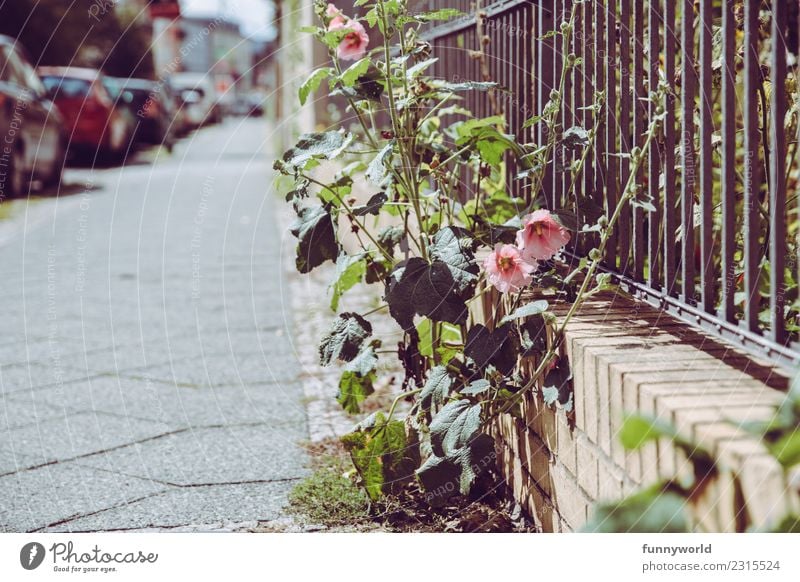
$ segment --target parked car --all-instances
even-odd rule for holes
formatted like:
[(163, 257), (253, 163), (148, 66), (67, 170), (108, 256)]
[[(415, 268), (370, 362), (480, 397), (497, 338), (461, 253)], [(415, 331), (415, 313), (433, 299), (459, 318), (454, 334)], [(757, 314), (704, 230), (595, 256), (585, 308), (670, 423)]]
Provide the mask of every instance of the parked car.
[(196, 73), (177, 73), (170, 78), (170, 84), (175, 91), (179, 93), (181, 101), (181, 106), (184, 110), (188, 124), (193, 129), (200, 127), (208, 123), (218, 123), (222, 119), (222, 114), (218, 96), (212, 80), (208, 75)]
[(134, 126), (133, 141), (134, 145), (146, 144), (155, 145), (163, 145), (171, 152), (174, 142), (174, 130), (172, 126), (173, 114), (169, 100), (169, 96), (165, 95), (157, 83), (142, 79), (130, 79), (105, 77), (104, 82), (111, 94), (117, 98), (118, 103), (129, 112), (133, 119)]
[(40, 180), (47, 186), (56, 186), (60, 183), (66, 154), (66, 146), (62, 116), (49, 98), (45, 87), (40, 80), (21, 46), (12, 38), (0, 35), (0, 137), (0, 198), (23, 195), (30, 180)]
[(125, 152), (130, 141), (133, 130), (130, 118), (123, 112), (123, 107), (114, 100), (103, 82), (103, 76), (100, 71), (86, 68), (66, 67), (39, 67), (39, 73), (49, 94), (65, 119), (70, 148), (77, 151), (85, 151), (115, 158), (121, 157)]

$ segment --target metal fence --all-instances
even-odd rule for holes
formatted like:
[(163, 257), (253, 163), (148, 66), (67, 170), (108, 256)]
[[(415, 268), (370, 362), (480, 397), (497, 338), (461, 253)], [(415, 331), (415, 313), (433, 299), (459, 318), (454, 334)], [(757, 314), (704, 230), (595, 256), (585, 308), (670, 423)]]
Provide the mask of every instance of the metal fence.
[[(577, 10), (571, 52), (582, 61), (566, 83), (559, 123), (562, 130), (573, 126), (592, 127), (596, 91), (606, 95), (593, 153), (571, 200), (566, 200), (574, 152), (559, 147), (541, 193), (529, 193), (524, 181), (509, 179), (509, 192), (524, 199), (540, 195), (551, 208), (571, 208), (581, 217), (592, 205), (613, 209), (630, 173), (630, 151), (640, 145), (657, 103), (650, 98), (662, 80), (671, 88), (661, 104), (666, 110), (666, 124), (636, 180), (655, 208), (633, 207), (622, 216), (605, 258), (605, 266), (627, 290), (687, 321), (770, 358), (790, 365), (800, 362), (798, 338), (798, 234), (797, 111), (800, 94), (795, 75), (797, 65), (798, 3), (794, 0), (589, 0), (572, 4), (573, 0), (417, 1), (420, 10), (456, 7), (466, 15), (425, 31), (439, 60), (435, 72), (439, 77), (495, 81), (510, 91), (470, 95), (465, 105), (477, 115), (505, 114), (511, 132), (531, 143), (544, 143), (545, 127), (521, 128), (526, 119), (540, 112), (558, 83), (564, 57), (559, 36), (548, 35)], [(589, 242), (583, 234), (571, 253), (585, 252)], [(508, 176), (515, 176), (514, 160), (509, 160)]]

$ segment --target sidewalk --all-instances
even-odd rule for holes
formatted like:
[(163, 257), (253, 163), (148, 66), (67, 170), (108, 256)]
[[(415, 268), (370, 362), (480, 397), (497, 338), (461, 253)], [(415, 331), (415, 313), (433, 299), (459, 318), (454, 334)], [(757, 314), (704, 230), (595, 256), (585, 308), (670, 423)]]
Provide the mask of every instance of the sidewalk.
[(239, 529), (281, 517), (289, 490), (307, 472), (303, 444), (308, 438), (300, 365), (291, 339), (295, 332), (276, 211), (280, 204), (268, 191), (271, 160), (263, 145), (271, 142), (264, 122), (251, 119), (201, 131), (168, 157), (150, 165), (131, 165), (122, 169), (69, 172), (66, 181), (89, 186), (63, 202), (52, 204), (50, 217), (0, 245), (3, 328), (0, 344), (0, 531), (81, 531), (162, 528), (193, 530)]

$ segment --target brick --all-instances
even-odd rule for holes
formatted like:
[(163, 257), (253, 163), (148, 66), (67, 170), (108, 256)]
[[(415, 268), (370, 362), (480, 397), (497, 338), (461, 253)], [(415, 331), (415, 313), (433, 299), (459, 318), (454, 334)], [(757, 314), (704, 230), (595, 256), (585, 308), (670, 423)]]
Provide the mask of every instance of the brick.
[(566, 415), (563, 411), (559, 411), (556, 418), (557, 447), (555, 452), (560, 462), (573, 474), (577, 474), (577, 451), (575, 442), (578, 429), (573, 430), (570, 426)]
[(581, 527), (585, 524), (590, 503), (578, 486), (575, 476), (571, 475), (562, 465), (556, 463), (553, 472), (553, 491), (551, 498), (561, 515), (567, 522), (571, 528), (576, 529)]
[(536, 435), (529, 431), (525, 431), (521, 437), (522, 463), (534, 482), (542, 489), (544, 493), (549, 495), (551, 491), (551, 479), (550, 474), (551, 456), (550, 452)]
[(590, 442), (586, 436), (582, 435), (576, 440), (577, 448), (577, 471), (578, 483), (592, 500), (597, 499), (598, 495), (598, 462), (597, 447), (594, 443)]
[(623, 482), (624, 478), (620, 469), (609, 459), (602, 457), (598, 459), (598, 490), (597, 501), (607, 502), (621, 499), (623, 495)]
[(527, 495), (524, 506), (529, 516), (533, 519), (536, 526), (539, 530), (545, 533), (554, 533), (559, 531), (559, 518), (549, 497), (544, 494), (537, 487), (533, 486)]

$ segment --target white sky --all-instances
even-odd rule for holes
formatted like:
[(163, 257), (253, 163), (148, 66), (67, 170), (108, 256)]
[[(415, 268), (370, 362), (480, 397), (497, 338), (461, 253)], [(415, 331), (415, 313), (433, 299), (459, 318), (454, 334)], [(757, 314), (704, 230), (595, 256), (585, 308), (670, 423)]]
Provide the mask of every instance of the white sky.
[(238, 22), (242, 27), (242, 32), (246, 35), (259, 39), (270, 39), (275, 36), (271, 26), (272, 4), (270, 0), (181, 0), (182, 11), (185, 15), (194, 16), (222, 15), (231, 21)]

